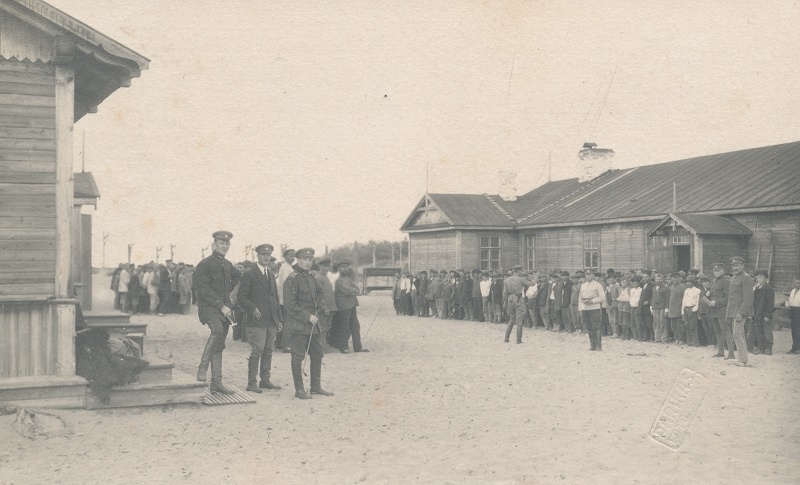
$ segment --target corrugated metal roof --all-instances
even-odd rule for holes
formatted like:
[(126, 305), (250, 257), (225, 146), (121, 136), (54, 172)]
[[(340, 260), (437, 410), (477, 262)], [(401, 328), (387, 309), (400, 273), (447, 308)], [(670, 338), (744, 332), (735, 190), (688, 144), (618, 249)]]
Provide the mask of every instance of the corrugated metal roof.
[(495, 195), (447, 194), (428, 194), (457, 226), (531, 226), (557, 224), (589, 223), (628, 218), (655, 218), (671, 213), (673, 208), (673, 182), (677, 187), (677, 209), (680, 213), (774, 207), (800, 204), (800, 141), (778, 145), (748, 149), (626, 169), (610, 170), (587, 182), (579, 183), (577, 178), (549, 182), (521, 196), (514, 202), (508, 202)]

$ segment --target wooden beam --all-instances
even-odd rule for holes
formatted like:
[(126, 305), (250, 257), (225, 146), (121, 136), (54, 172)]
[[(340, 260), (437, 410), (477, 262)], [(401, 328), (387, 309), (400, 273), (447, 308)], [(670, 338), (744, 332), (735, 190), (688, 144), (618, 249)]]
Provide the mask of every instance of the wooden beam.
[[(56, 105), (56, 217), (57, 221), (56, 242), (56, 263), (55, 286), (56, 296), (60, 298), (68, 298), (72, 297), (70, 286), (72, 218), (74, 192), (73, 181), (73, 144), (74, 102), (74, 69), (69, 66), (56, 66), (55, 79)], [(61, 318), (68, 318), (69, 311), (59, 307), (57, 311), (59, 318), (59, 330), (61, 330)], [(73, 321), (72, 325), (74, 328), (74, 308), (72, 308)], [(73, 370), (74, 374), (74, 348), (73, 350)]]

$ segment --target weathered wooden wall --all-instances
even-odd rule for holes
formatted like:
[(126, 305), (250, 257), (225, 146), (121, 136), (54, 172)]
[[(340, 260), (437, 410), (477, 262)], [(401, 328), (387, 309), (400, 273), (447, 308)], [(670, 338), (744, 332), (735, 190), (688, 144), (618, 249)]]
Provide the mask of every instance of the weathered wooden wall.
[(0, 272), (0, 296), (15, 295), (54, 295), (56, 242), (55, 189), (56, 156), (55, 149), (55, 86), (54, 67), (0, 59)]
[(62, 312), (58, 305), (50, 301), (38, 302), (0, 302), (0, 378), (51, 375), (74, 375), (74, 324), (69, 321), (70, 311)]
[(496, 236), (500, 238), (500, 262), (502, 270), (507, 270), (519, 263), (518, 247), (519, 243), (517, 234), (511, 231), (466, 231), (462, 230), (460, 233), (460, 260), (457, 267), (449, 267), (443, 269), (463, 269), (470, 272), (474, 269), (480, 269), (480, 237), (485, 236)]
[(432, 268), (439, 270), (444, 269), (456, 269), (457, 257), (456, 231), (444, 231), (440, 232), (420, 233), (409, 233), (409, 243), (411, 266), (410, 270), (414, 272), (431, 269)]
[[(747, 258), (746, 270), (750, 271), (755, 269), (756, 260), (760, 261), (758, 269), (768, 269), (770, 255), (774, 249), (770, 281), (776, 291), (782, 291), (791, 284), (794, 277), (800, 274), (800, 211), (786, 211), (766, 214), (752, 214), (732, 217), (754, 232), (749, 242), (747, 254), (742, 256)], [(760, 246), (760, 257), (758, 255)]]

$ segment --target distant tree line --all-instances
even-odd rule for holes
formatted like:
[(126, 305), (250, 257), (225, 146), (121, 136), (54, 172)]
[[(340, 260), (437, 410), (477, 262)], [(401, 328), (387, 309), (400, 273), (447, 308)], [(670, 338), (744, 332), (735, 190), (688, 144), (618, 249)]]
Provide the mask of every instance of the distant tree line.
[(355, 242), (334, 248), (329, 250), (328, 255), (334, 262), (340, 261), (345, 259), (350, 260), (356, 265), (361, 266), (372, 265), (374, 260), (376, 267), (400, 267), (402, 262), (403, 267), (406, 267), (408, 263), (408, 241), (395, 241), (393, 242), (388, 240), (378, 241), (371, 240), (366, 243)]

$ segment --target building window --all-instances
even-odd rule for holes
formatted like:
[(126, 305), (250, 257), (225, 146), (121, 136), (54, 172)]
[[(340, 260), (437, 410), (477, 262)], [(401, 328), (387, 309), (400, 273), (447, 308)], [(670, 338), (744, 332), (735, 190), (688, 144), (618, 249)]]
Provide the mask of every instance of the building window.
[(673, 236), (672, 241), (674, 246), (675, 245), (689, 245), (690, 243), (690, 238), (687, 234), (683, 236)]
[(595, 270), (599, 270), (600, 264), (599, 256), (600, 246), (600, 232), (584, 232), (584, 268), (591, 268)]
[(527, 270), (535, 270), (535, 235), (528, 235), (525, 239)]
[(484, 236), (480, 238), (480, 270), (500, 270), (500, 236)]

